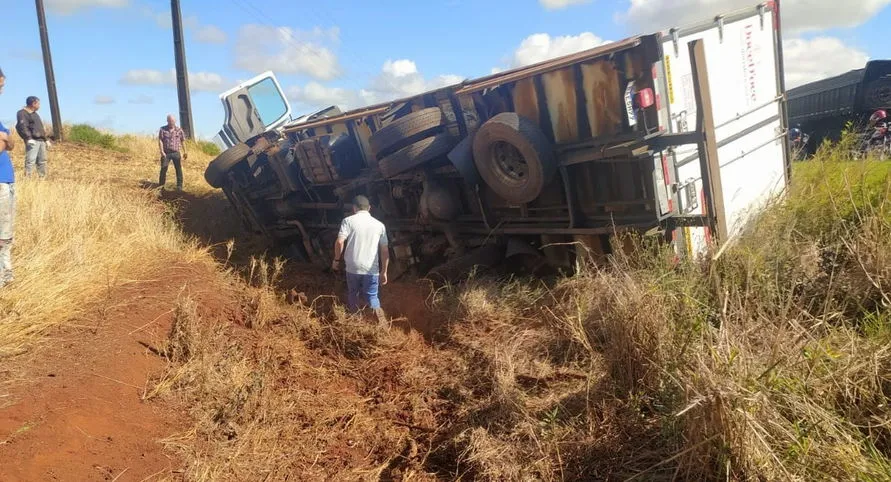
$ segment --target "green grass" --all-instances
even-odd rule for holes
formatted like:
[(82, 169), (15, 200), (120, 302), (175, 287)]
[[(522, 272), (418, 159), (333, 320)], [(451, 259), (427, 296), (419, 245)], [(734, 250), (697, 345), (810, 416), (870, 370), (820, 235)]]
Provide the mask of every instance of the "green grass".
[(89, 125), (85, 124), (76, 124), (71, 126), (68, 135), (68, 140), (73, 142), (98, 146), (112, 150), (121, 150), (120, 146), (118, 146), (116, 137), (108, 133), (104, 133)]
[(195, 141), (198, 150), (209, 156), (214, 157), (218, 156), (221, 152), (218, 146), (212, 142), (200, 140)]

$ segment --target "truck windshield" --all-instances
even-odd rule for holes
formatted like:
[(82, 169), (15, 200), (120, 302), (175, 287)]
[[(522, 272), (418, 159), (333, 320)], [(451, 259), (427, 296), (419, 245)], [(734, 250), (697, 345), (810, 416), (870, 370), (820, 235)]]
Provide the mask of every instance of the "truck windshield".
[(287, 105), (281, 95), (272, 78), (265, 78), (265, 79), (249, 87), (248, 89), (251, 100), (264, 126), (268, 126), (279, 120), (287, 111)]

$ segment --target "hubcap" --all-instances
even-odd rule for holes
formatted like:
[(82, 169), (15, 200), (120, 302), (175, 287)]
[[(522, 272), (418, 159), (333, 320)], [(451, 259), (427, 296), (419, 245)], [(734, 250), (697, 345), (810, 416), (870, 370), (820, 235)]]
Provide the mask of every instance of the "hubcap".
[(528, 176), (528, 165), (520, 151), (512, 144), (502, 141), (497, 141), (491, 145), (490, 150), (491, 156), (498, 171), (508, 180), (518, 184), (525, 182)]

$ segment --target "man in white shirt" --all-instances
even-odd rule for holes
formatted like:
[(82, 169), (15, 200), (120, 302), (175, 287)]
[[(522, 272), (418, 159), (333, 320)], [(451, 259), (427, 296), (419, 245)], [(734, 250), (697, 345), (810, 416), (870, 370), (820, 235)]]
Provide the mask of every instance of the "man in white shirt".
[(385, 320), (378, 295), (379, 287), (388, 283), (387, 274), (389, 262), (388, 240), (385, 226), (370, 215), (370, 203), (367, 197), (359, 195), (353, 199), (353, 215), (346, 217), (342, 222), (335, 245), (332, 269), (337, 272), (340, 268), (341, 260), (345, 261), (348, 295), (348, 308), (354, 313), (360, 309), (360, 296), (373, 309), (381, 323)]

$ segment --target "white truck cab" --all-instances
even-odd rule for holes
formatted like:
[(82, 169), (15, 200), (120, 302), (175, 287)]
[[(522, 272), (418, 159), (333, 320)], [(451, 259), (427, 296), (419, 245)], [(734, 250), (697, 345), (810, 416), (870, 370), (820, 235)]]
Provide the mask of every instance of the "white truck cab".
[(267, 71), (234, 87), (219, 96), (224, 107), (225, 117), (223, 126), (215, 139), (221, 150), (225, 150), (260, 134), (282, 127), (291, 120), (291, 108), (280, 84), (272, 72)]

